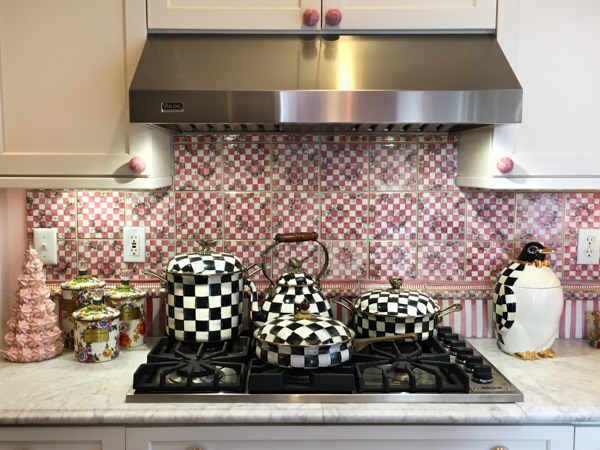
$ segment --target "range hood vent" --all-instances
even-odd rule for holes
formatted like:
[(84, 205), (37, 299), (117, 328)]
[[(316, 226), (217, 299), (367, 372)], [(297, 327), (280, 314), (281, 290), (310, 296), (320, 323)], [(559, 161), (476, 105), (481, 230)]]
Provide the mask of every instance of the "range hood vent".
[(497, 42), (492, 35), (221, 35), (189, 34), (150, 34), (148, 38), (130, 88), (130, 122), (156, 125), (175, 132), (236, 131), (328, 131), (453, 133), (483, 126), (521, 122), (522, 89)]

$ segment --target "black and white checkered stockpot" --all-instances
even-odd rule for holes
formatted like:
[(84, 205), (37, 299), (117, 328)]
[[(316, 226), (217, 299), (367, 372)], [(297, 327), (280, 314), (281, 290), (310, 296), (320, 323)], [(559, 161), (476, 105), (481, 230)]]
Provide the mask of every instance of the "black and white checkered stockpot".
[(403, 290), (399, 292), (390, 289), (386, 290), (376, 290), (363, 295), (356, 301), (355, 324), (358, 334), (365, 337), (374, 337), (387, 336), (408, 333), (415, 333), (421, 339), (427, 339), (435, 329), (436, 321), (434, 315), (440, 310), (439, 305), (424, 293), (414, 290)]
[(167, 273), (168, 291), (166, 305), (167, 325), (167, 334), (177, 340), (188, 342), (212, 342), (228, 340), (238, 336), (241, 332), (242, 324), (244, 279), (241, 271), (232, 274), (214, 275), (207, 276), (201, 275)]
[(283, 316), (269, 322), (255, 331), (257, 357), (266, 363), (288, 368), (315, 368), (335, 366), (343, 363), (349, 360), (353, 355), (352, 342), (355, 334), (342, 323), (329, 317), (319, 316), (309, 319), (304, 319), (291, 316)]
[(307, 300), (309, 304), (308, 313), (332, 317), (332, 310), (329, 301), (316, 288), (314, 284), (314, 280), (306, 274), (286, 273), (279, 278), (277, 282), (276, 291), (275, 295), (266, 297), (261, 306), (261, 310), (267, 313), (267, 322), (272, 320), (282, 315), (295, 314), (295, 309), (303, 300)]
[(525, 269), (526, 265), (513, 260), (500, 274), (494, 289), (493, 299), (495, 311), (495, 324), (498, 331), (504, 328), (509, 329), (514, 322), (516, 311), (516, 297), (512, 288)]

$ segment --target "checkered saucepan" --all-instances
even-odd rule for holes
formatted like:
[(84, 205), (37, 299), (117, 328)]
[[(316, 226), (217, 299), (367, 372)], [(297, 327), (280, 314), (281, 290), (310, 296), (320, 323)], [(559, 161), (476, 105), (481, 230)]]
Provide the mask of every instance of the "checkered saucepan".
[(330, 317), (301, 313), (301, 314), (281, 316), (268, 322), (255, 330), (254, 335), (256, 342), (255, 352), (258, 358), (266, 363), (287, 368), (310, 369), (329, 367), (339, 365), (349, 360), (355, 352), (369, 344), (382, 341), (404, 339), (408, 337), (399, 336), (359, 339), (355, 339), (355, 332), (339, 321)]
[(390, 336), (404, 334), (414, 334), (418, 340), (425, 340), (432, 336), (440, 318), (447, 314), (461, 310), (463, 305), (455, 304), (441, 311), (437, 302), (423, 292), (401, 288), (402, 280), (398, 278), (390, 279), (391, 288), (371, 291), (360, 296), (354, 304), (355, 327), (358, 335), (365, 337), (371, 337)]

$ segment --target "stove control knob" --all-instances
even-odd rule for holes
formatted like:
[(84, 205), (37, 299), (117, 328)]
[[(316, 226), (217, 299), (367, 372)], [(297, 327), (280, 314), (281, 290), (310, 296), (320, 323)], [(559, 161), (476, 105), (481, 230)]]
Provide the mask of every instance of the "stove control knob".
[(466, 342), (461, 340), (454, 340), (449, 342), (449, 346), (450, 354), (455, 355), (457, 354), (458, 349), (466, 348)]
[(483, 364), (474, 365), (474, 369), (472, 378), (476, 383), (483, 384), (490, 384), (493, 379), (491, 366)]
[(437, 336), (442, 340), (444, 340), (445, 336), (452, 333), (452, 327), (450, 326), (439, 326), (437, 329)]
[(443, 343), (446, 347), (449, 347), (451, 341), (455, 341), (459, 340), (459, 338), (458, 334), (454, 333), (450, 333), (445, 335), (444, 334)]
[(483, 364), (483, 358), (480, 356), (470, 356), (472, 357), (467, 357), (465, 363), (465, 370), (468, 372), (473, 372), (476, 365), (480, 365)]
[(456, 357), (456, 361), (459, 363), (464, 364), (466, 363), (467, 357), (473, 356), (473, 349), (471, 348), (460, 348), (458, 349), (457, 350)]

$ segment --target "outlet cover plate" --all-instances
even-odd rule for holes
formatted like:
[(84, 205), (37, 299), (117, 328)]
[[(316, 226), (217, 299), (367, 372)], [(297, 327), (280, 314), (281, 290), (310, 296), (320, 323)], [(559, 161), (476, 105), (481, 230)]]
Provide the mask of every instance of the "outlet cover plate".
[(123, 227), (123, 262), (145, 262), (145, 227)]
[(592, 265), (600, 263), (600, 229), (594, 228), (583, 228), (578, 230), (577, 255), (577, 264), (580, 265), (585, 264)]
[(38, 253), (38, 258), (44, 265), (55, 265), (58, 263), (57, 250), (57, 228), (34, 228), (33, 233), (34, 247)]

